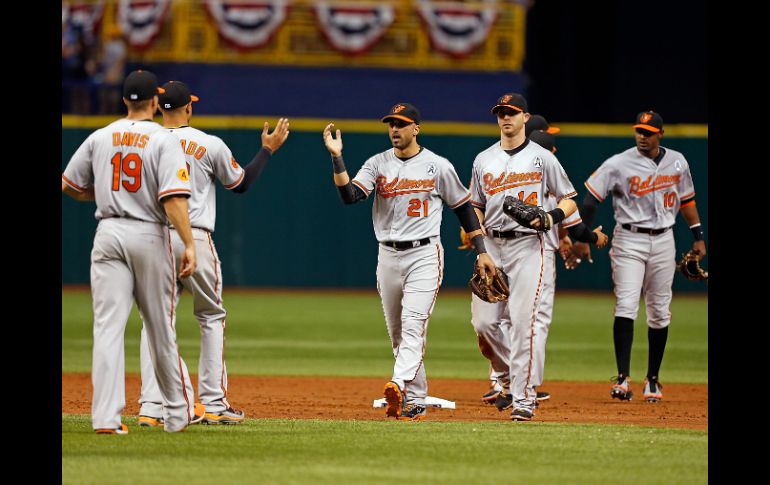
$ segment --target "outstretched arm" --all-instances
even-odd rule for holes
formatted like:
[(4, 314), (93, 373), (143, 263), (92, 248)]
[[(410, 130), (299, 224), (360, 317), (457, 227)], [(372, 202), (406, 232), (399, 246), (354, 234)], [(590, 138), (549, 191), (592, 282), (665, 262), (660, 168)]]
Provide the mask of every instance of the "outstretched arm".
[(323, 132), (323, 139), (326, 147), (332, 157), (334, 182), (338, 189), (342, 201), (347, 205), (366, 199), (367, 195), (358, 187), (352, 184), (346, 169), (342, 155), (342, 143), (341, 132), (338, 128), (336, 131), (336, 138), (332, 135), (331, 130), (334, 124), (330, 122), (325, 128)]
[(280, 118), (273, 133), (268, 133), (269, 123), (265, 121), (261, 137), (262, 143), (262, 147), (249, 164), (244, 167), (244, 175), (243, 180), (239, 185), (232, 189), (234, 193), (245, 193), (252, 184), (261, 174), (271, 157), (283, 144), (286, 140), (289, 134), (289, 121), (285, 118)]

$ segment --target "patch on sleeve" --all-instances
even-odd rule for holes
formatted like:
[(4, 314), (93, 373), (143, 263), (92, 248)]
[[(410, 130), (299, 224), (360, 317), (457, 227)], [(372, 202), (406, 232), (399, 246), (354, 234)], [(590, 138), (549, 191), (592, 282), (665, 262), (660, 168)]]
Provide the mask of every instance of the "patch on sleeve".
[(234, 169), (238, 169), (239, 167), (239, 166), (236, 161), (234, 157), (231, 158), (231, 163)]
[(189, 179), (189, 175), (187, 169), (183, 168), (182, 167), (177, 173), (178, 178), (186, 183)]

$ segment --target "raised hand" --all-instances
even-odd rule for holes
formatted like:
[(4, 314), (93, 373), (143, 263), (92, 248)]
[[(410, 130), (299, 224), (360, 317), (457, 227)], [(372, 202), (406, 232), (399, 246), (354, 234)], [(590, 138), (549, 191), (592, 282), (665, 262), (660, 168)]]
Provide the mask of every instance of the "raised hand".
[(597, 234), (598, 238), (596, 243), (596, 247), (598, 248), (602, 248), (607, 245), (608, 240), (608, 236), (602, 232), (602, 227), (601, 225), (599, 226), (592, 231)]
[(274, 154), (283, 144), (286, 140), (289, 134), (289, 122), (287, 118), (280, 118), (273, 133), (268, 133), (269, 123), (265, 122), (261, 136), (262, 146), (268, 148)]
[(332, 135), (331, 131), (334, 126), (334, 122), (328, 124), (325, 128), (323, 132), (323, 138), (325, 145), (327, 149), (331, 155), (336, 157), (341, 155), (343, 146), (341, 136), (341, 132), (338, 128), (336, 131), (336, 138)]

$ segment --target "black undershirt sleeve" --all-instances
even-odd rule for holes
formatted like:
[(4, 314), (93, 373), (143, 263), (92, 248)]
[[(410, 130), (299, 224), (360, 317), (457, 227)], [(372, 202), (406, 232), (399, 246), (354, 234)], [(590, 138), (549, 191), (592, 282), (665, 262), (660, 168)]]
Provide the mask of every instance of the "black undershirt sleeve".
[(587, 192), (584, 198), (582, 207), (580, 209), (580, 214), (584, 224), (590, 228), (596, 214), (600, 201), (593, 196), (590, 192)]
[(367, 198), (367, 196), (361, 188), (349, 182), (343, 186), (337, 186), (339, 193), (340, 197), (345, 205), (349, 205), (358, 202)]
[[(477, 216), (470, 202), (467, 202), (457, 207), (453, 210), (458, 218), (463, 229), (469, 234), (480, 229), (480, 224)], [(472, 244), (477, 253), (481, 254), (486, 251), (482, 236), (477, 234), (471, 241)]]
[(598, 235), (591, 230), (584, 222), (579, 223), (566, 229), (570, 235), (574, 239), (581, 242), (588, 243), (596, 243), (598, 239)]
[(243, 180), (239, 185), (232, 189), (233, 192), (238, 193), (245, 193), (252, 184), (260, 175), (267, 164), (271, 157), (272, 153), (268, 148), (262, 147), (252, 160), (244, 169), (245, 174)]

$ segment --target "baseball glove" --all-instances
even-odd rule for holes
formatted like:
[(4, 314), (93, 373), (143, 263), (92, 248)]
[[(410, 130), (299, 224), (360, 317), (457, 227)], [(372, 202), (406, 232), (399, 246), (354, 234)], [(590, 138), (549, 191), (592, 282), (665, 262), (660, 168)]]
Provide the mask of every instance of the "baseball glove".
[[(525, 203), (519, 199), (511, 196), (506, 196), (504, 199), (503, 212), (513, 218), (519, 224), (524, 227), (530, 228), (539, 231), (546, 232), (550, 230), (552, 225), (552, 221), (547, 212), (540, 207)], [(540, 225), (536, 228), (531, 225), (536, 218), (540, 220)]]
[(472, 245), (470, 239), (464, 229), (461, 226), (460, 233), (460, 237), (462, 245), (457, 247), (461, 250), (471, 249)]
[(478, 266), (475, 266), (473, 274), (469, 281), (469, 287), (473, 293), (483, 300), (491, 303), (495, 303), (507, 300), (510, 294), (507, 275), (502, 269), (498, 267), (494, 276), (490, 276), (482, 277), (478, 270)]
[(698, 256), (692, 250), (685, 254), (683, 254), (682, 260), (677, 265), (677, 270), (683, 274), (688, 279), (694, 281), (708, 281), (708, 272), (704, 271), (700, 266)]

